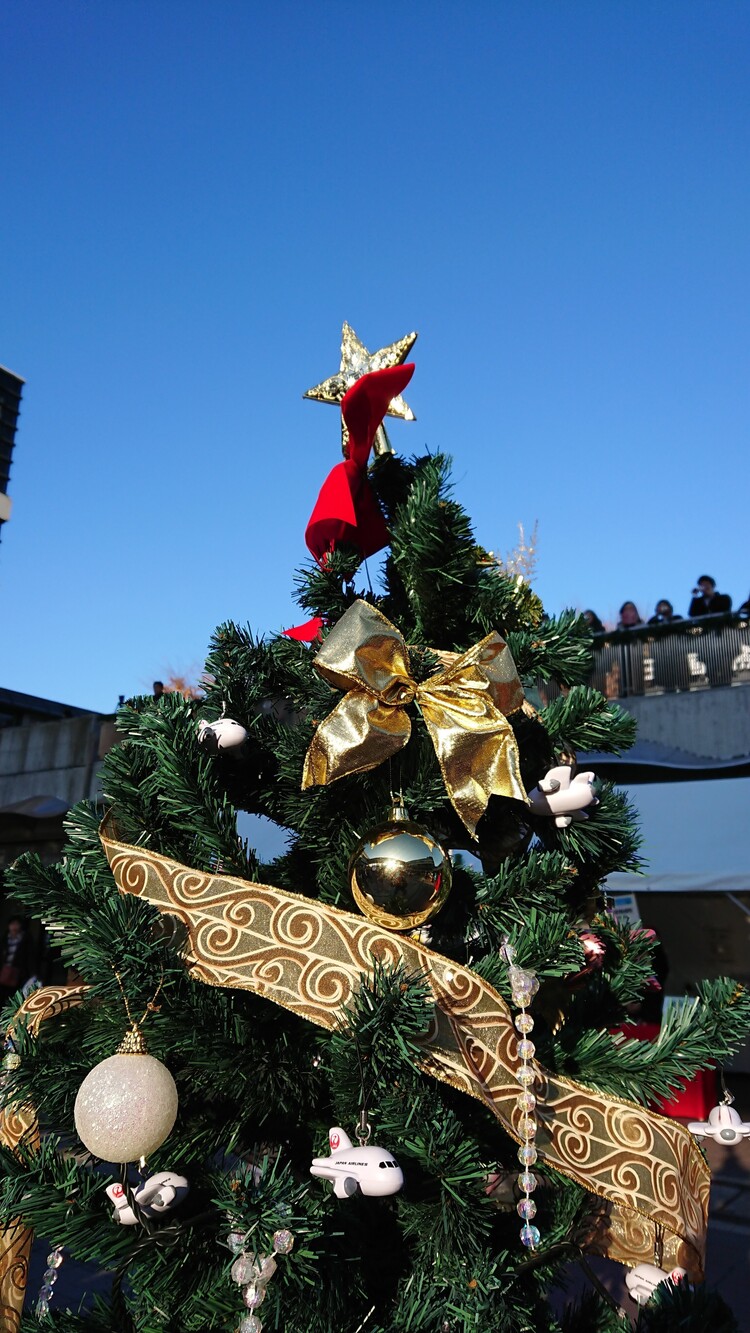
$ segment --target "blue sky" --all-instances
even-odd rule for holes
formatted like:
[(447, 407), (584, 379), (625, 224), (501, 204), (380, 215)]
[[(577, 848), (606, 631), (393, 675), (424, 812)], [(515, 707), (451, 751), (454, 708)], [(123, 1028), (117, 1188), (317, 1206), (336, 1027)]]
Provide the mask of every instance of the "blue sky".
[(390, 432), (397, 451), (443, 450), (454, 454), (457, 494), (473, 515), (479, 540), (502, 554), (515, 544), (517, 523), (540, 522), (537, 588), (549, 610), (590, 606), (609, 619), (626, 597), (648, 611), (664, 595), (684, 612), (696, 576), (709, 571), (739, 604), (750, 592), (746, 545), (750, 149), (747, 70), (750, 6), (728, 2), (411, 3), (374, 6), (179, 0), (30, 0), (6, 7), (3, 26), (3, 193), (0, 361), (27, 379), (10, 488), (14, 511), (0, 542), (0, 685), (106, 711), (169, 670), (199, 670), (213, 626), (228, 617), (271, 632), (302, 618), (291, 598), (292, 572), (305, 558), (304, 527), (322, 479), (340, 456), (336, 410), (302, 400), (303, 390), (337, 369), (341, 322), (347, 318), (371, 349), (418, 328), (417, 370), (407, 396), (419, 419)]

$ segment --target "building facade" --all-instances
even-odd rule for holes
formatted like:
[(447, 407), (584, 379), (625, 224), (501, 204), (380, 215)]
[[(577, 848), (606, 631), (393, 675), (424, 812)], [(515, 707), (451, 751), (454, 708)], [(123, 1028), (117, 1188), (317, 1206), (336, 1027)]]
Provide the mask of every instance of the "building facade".
[(4, 523), (10, 518), (11, 502), (8, 493), (8, 486), (22, 391), (24, 380), (0, 365), (0, 536)]

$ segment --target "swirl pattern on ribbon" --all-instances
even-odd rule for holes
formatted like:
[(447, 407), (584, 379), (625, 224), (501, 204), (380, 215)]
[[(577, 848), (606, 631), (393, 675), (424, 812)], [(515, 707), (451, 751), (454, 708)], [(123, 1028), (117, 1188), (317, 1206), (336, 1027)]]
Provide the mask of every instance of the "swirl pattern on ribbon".
[[(511, 1136), (518, 1138), (515, 1036), (510, 1012), (501, 997), (480, 976), (410, 939), (392, 934), (348, 913), (275, 888), (219, 875), (190, 873), (190, 894), (185, 894), (186, 868), (156, 853), (116, 841), (104, 822), (100, 836), (119, 890), (137, 893), (163, 912), (177, 917), (187, 929), (186, 962), (193, 977), (211, 985), (248, 989), (330, 1030), (340, 1023), (343, 1010), (376, 960), (423, 973), (435, 1003), (434, 1018), (424, 1040), (422, 1070), (485, 1103)], [(683, 1266), (694, 1281), (702, 1276), (710, 1172), (688, 1129), (656, 1113), (591, 1090), (541, 1069), (536, 1086), (540, 1158), (599, 1197), (581, 1241), (587, 1249), (632, 1265), (653, 1260), (656, 1231), (663, 1240), (663, 1267)], [(227, 927), (228, 913), (236, 920), (238, 905), (247, 910), (245, 928)]]
[[(4, 1333), (15, 1333), (20, 1326), (28, 1275), (29, 1258), (33, 1240), (33, 1232), (18, 1219), (14, 1219), (0, 1233), (0, 1327)], [(20, 1006), (5, 1036), (12, 1038), (15, 1025), (22, 1019), (30, 1032), (37, 1033), (42, 1023), (60, 1014), (81, 1001), (87, 988), (81, 985), (57, 987), (49, 986), (34, 990)], [(22, 1141), (37, 1150), (40, 1143), (39, 1128), (35, 1109), (29, 1106), (3, 1108), (0, 1112), (0, 1143), (14, 1151)]]

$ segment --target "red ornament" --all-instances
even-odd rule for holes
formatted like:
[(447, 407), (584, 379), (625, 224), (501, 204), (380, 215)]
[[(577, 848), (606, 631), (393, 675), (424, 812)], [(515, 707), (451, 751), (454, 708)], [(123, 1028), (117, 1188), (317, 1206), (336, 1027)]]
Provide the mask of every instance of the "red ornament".
[(342, 401), (342, 414), (349, 432), (349, 458), (333, 468), (323, 484), (305, 533), (306, 546), (323, 568), (329, 555), (340, 543), (357, 547), (363, 559), (388, 545), (389, 535), (378, 501), (367, 480), (367, 466), (371, 447), (377, 430), (387, 412), (390, 402), (401, 393), (412, 377), (414, 364), (386, 368), (364, 375), (348, 390)]
[(283, 635), (293, 640), (308, 643), (317, 642), (322, 641), (322, 629), (326, 622), (321, 617), (317, 616), (300, 625), (282, 631)]

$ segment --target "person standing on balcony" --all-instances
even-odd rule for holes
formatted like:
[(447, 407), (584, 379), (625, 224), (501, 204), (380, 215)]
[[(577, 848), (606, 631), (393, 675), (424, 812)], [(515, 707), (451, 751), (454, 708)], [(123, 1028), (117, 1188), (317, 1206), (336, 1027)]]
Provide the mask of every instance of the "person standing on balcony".
[(593, 633), (603, 633), (606, 629), (597, 614), (592, 609), (585, 609), (582, 614), (588, 626)]
[(648, 621), (648, 625), (663, 624), (668, 624), (684, 619), (679, 615), (675, 615), (672, 603), (666, 599), (662, 599), (657, 602), (655, 609), (655, 613)]
[[(643, 659), (644, 653), (644, 644), (637, 639), (631, 643), (621, 641), (618, 645), (620, 676), (620, 693), (624, 696), (643, 693), (644, 683)], [(634, 601), (625, 601), (620, 608), (617, 630), (630, 630), (644, 625)]]
[(710, 576), (703, 575), (697, 581), (697, 587), (694, 588), (688, 614), (690, 618), (726, 613), (731, 611), (731, 596), (716, 591), (716, 581)]
[(617, 625), (617, 629), (625, 629), (634, 628), (640, 626), (644, 623), (641, 618), (635, 603), (631, 601), (626, 601), (621, 606), (619, 615), (620, 617)]
[[(695, 632), (703, 636), (700, 655), (692, 654), (693, 659), (703, 668), (702, 673), (713, 686), (731, 684), (731, 663), (722, 624), (710, 626), (695, 627)], [(731, 611), (731, 596), (716, 592), (716, 581), (710, 576), (703, 575), (699, 578), (693, 592), (688, 615), (693, 618), (725, 614)]]

